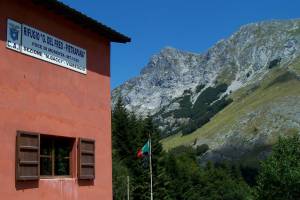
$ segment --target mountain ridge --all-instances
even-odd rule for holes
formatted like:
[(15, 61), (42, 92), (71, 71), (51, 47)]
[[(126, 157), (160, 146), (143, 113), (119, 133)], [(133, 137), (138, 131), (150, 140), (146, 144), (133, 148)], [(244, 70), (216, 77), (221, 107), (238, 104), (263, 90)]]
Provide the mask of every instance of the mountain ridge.
[[(183, 96), (186, 91), (191, 91), (190, 97), (192, 105), (196, 102), (198, 97), (205, 89), (218, 86), (218, 84), (227, 84), (226, 91), (213, 101), (229, 95), (240, 88), (263, 78), (268, 72), (271, 64), (277, 65), (278, 64), (283, 65), (293, 61), (299, 54), (299, 30), (300, 19), (292, 20), (274, 20), (248, 24), (240, 27), (238, 31), (234, 33), (226, 40), (222, 39), (204, 53), (193, 53), (176, 49), (171, 47), (164, 48), (157, 54), (151, 57), (150, 61), (142, 70), (139, 76), (131, 79), (115, 89), (112, 93), (113, 106), (118, 96), (122, 97), (127, 109), (143, 116), (149, 115), (157, 115), (156, 120), (162, 130), (168, 130), (164, 132), (179, 132), (179, 127), (187, 123), (192, 118), (177, 118), (171, 115), (166, 118), (159, 117), (158, 114), (164, 114), (160, 111), (165, 110), (169, 113), (180, 109), (180, 103), (173, 100)], [(205, 86), (199, 91), (196, 89)], [(170, 131), (170, 126), (174, 129)]]
[(200, 146), (204, 144), (209, 146), (209, 150), (199, 159), (203, 163), (209, 161), (218, 162), (222, 160), (249, 162), (266, 157), (279, 136), (296, 134), (300, 132), (300, 89), (300, 19), (293, 20), (275, 20), (245, 25), (226, 39), (221, 40), (204, 53), (194, 53), (183, 51), (170, 47), (165, 48), (151, 58), (148, 64), (144, 67), (139, 76), (129, 80), (112, 92), (113, 104), (121, 96), (127, 109), (143, 116), (150, 114), (162, 132), (162, 136), (167, 138), (162, 140), (164, 149), (168, 150), (181, 145)]

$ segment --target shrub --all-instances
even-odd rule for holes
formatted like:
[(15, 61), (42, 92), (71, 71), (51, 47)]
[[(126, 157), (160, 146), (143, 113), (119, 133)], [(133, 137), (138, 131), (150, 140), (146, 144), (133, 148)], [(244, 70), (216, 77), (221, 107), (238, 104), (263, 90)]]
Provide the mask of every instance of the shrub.
[(300, 199), (300, 138), (297, 134), (296, 136), (285, 138), (280, 138), (278, 143), (275, 146), (272, 154), (266, 161), (262, 162), (261, 169), (259, 176), (258, 175), (257, 198), (259, 200), (291, 200)]
[(209, 150), (209, 146), (207, 144), (203, 144), (196, 147), (196, 152), (197, 156), (201, 156), (202, 155)]
[(280, 64), (281, 60), (281, 58), (278, 58), (273, 60), (269, 63), (268, 68), (271, 69), (275, 67), (279, 64)]
[(200, 92), (205, 86), (206, 85), (198, 85), (196, 88), (196, 93)]

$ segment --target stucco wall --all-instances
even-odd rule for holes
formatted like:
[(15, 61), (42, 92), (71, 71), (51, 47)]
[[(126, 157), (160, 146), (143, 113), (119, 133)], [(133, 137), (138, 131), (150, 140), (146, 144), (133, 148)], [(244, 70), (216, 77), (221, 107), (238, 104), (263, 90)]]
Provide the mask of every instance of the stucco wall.
[[(110, 97), (110, 74), (109, 70), (110, 58), (110, 42), (106, 39), (69, 21), (60, 15), (35, 6), (30, 1), (18, 0), (12, 0), (8, 1), (0, 0), (0, 137), (1, 146), (0, 155), (0, 199), (10, 200), (14, 199), (47, 200), (69, 199), (112, 200), (111, 122)], [(96, 140), (96, 179), (92, 182), (78, 182), (74, 173), (74, 178), (45, 180), (37, 182), (27, 182), (15, 183), (15, 142), (17, 130), (30, 131), (63, 136), (91, 138)], [(19, 53), (6, 48), (6, 32), (7, 18), (29, 25), (87, 50), (87, 76)]]

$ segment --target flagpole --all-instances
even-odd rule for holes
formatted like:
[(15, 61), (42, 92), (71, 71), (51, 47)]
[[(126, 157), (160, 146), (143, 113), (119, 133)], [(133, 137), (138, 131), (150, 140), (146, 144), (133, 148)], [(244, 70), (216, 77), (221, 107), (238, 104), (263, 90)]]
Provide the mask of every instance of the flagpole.
[(150, 153), (149, 157), (150, 173), (150, 186), (151, 194), (150, 199), (153, 200), (153, 186), (152, 171), (152, 155), (151, 140), (151, 136), (149, 133), (149, 147), (150, 145), (149, 149)]
[(129, 189), (130, 185), (130, 181), (129, 183), (130, 180), (128, 175), (127, 177), (127, 199), (130, 200), (130, 187)]

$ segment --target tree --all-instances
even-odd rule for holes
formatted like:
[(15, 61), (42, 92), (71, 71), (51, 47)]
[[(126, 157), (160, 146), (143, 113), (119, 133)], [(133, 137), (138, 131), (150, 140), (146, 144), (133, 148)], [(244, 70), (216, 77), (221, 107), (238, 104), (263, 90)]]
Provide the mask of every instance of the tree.
[[(153, 119), (149, 116), (144, 119), (136, 121), (135, 127), (139, 126), (140, 128), (133, 133), (137, 139), (135, 144), (136, 148), (141, 147), (146, 143), (149, 138), (149, 135), (151, 135), (152, 166), (153, 178), (153, 193), (154, 199), (170, 200), (168, 188), (169, 179), (165, 172), (164, 166), (161, 164), (160, 159), (162, 156), (162, 146), (159, 141), (160, 141), (160, 134), (158, 129), (153, 123)], [(129, 167), (134, 177), (134, 184), (133, 199), (149, 199), (150, 193), (150, 185), (149, 160), (149, 156), (142, 159), (136, 159), (136, 154), (134, 154), (135, 157)]]
[(126, 194), (126, 175), (130, 176), (131, 199), (136, 200), (148, 200), (150, 196), (150, 187), (149, 156), (139, 160), (136, 155), (138, 148), (141, 148), (146, 142), (151, 134), (152, 151), (153, 187), (154, 199), (169, 200), (196, 200), (200, 199), (207, 200), (245, 200), (252, 199), (250, 189), (246, 184), (240, 174), (240, 168), (231, 167), (230, 165), (222, 165), (218, 167), (213, 166), (212, 164), (205, 168), (201, 167), (198, 162), (197, 157), (203, 154), (210, 147), (203, 145), (196, 149), (189, 146), (181, 146), (173, 149), (168, 152), (163, 152), (162, 146), (160, 142), (160, 131), (154, 124), (150, 116), (144, 119), (138, 117), (133, 113), (128, 112), (120, 99), (119, 99), (112, 114), (113, 136), (113, 179), (114, 199), (121, 200), (125, 198)]
[(116, 104), (112, 114), (112, 132), (113, 144), (113, 148), (116, 152), (116, 156), (118, 156), (121, 160), (125, 159), (132, 153), (130, 148), (132, 140), (131, 139), (130, 131), (128, 126), (129, 122), (129, 114), (126, 109), (123, 103), (122, 102), (121, 98), (119, 98)]
[(127, 191), (126, 178), (129, 174), (129, 170), (124, 163), (128, 160), (128, 154), (130, 150), (126, 144), (129, 140), (128, 136), (129, 134), (128, 124), (129, 122), (129, 114), (126, 110), (122, 102), (121, 98), (119, 98), (117, 103), (113, 111), (112, 116), (112, 134), (113, 154), (112, 159), (113, 157), (113, 194), (114, 200), (122, 200), (126, 199)]
[(167, 188), (169, 181), (170, 181), (166, 175), (164, 167), (159, 160), (162, 152), (162, 147), (159, 141), (160, 139), (160, 134), (158, 128), (154, 125), (151, 117), (144, 118), (139, 118), (133, 113), (127, 111), (121, 99), (118, 99), (112, 114), (113, 156), (113, 175), (114, 197), (116, 199), (124, 199), (125, 191), (126, 176), (129, 175), (131, 182), (131, 198), (141, 200), (150, 198), (150, 187), (149, 160), (148, 156), (143, 159), (138, 159), (136, 155), (138, 148), (140, 148), (146, 143), (149, 138), (149, 134), (151, 135), (152, 149), (153, 177), (154, 197), (155, 199), (170, 200), (169, 196), (169, 192)]
[(123, 200), (127, 199), (127, 183), (128, 169), (122, 163), (122, 162), (116, 159), (113, 159), (113, 194), (114, 200)]
[(298, 135), (293, 137), (283, 138), (279, 138), (278, 143), (274, 147), (272, 154), (266, 161), (262, 162), (261, 169), (259, 176), (258, 175), (257, 198), (259, 200), (291, 200), (300, 199), (300, 138)]
[(215, 167), (211, 165), (205, 169), (201, 177), (201, 184), (197, 187), (202, 189), (197, 191), (199, 199), (212, 200), (252, 200), (253, 198), (251, 189), (245, 182), (242, 178), (239, 172), (237, 172), (238, 168), (226, 164), (219, 167)]
[(201, 167), (197, 160), (197, 150), (189, 146), (180, 146), (171, 150), (167, 153), (163, 154), (162, 159), (164, 163), (160, 164), (165, 168), (166, 174), (170, 181), (167, 188), (171, 199), (192, 200), (252, 200), (253, 197), (251, 189), (245, 182), (241, 175), (239, 167), (232, 166), (228, 164), (221, 164), (216, 168), (212, 163), (208, 163), (207, 167)]
[(169, 152), (165, 154), (163, 158), (164, 162), (163, 166), (165, 167), (167, 175), (171, 181), (169, 185), (169, 194), (171, 195), (171, 199), (179, 199), (183, 200), (188, 199), (192, 199), (192, 195), (196, 197), (191, 191), (199, 185), (201, 179), (200, 174), (200, 165), (197, 163), (195, 150), (191, 147), (185, 146), (180, 146), (173, 149)]

